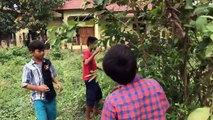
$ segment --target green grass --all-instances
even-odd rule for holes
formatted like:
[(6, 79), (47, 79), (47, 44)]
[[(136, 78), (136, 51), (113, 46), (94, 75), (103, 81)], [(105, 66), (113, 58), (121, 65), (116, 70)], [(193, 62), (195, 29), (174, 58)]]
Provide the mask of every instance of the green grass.
[[(36, 120), (33, 105), (30, 101), (30, 91), (25, 89), (21, 88), (21, 78), (23, 65), (29, 61), (31, 57), (27, 53), (26, 49), (21, 49), (15, 48), (11, 50), (0, 50), (0, 55), (7, 53), (7, 57), (0, 57), (0, 93), (1, 91), (0, 98), (0, 120)], [(52, 62), (54, 64), (57, 71), (58, 78), (62, 85), (64, 89), (62, 93), (57, 92), (57, 111), (58, 113), (57, 120), (83, 120), (85, 116), (85, 87), (84, 83), (82, 79), (82, 53), (78, 53), (65, 51), (58, 56), (58, 54), (52, 54), (47, 56)], [(102, 89), (103, 95), (103, 99), (101, 103), (100, 109), (102, 108), (104, 100), (108, 94), (112, 91), (113, 86), (116, 84), (110, 80), (103, 72), (99, 71), (98, 74), (98, 80)], [(98, 65), (101, 66), (101, 60), (104, 54), (99, 54), (97, 57)], [(100, 119), (100, 114), (96, 119)]]

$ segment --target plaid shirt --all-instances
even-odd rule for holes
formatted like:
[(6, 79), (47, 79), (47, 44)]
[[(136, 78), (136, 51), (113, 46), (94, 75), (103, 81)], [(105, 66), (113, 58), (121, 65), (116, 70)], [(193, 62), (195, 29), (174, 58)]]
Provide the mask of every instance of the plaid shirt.
[[(40, 64), (36, 64), (34, 60), (32, 59), (30, 62), (25, 65), (23, 69), (22, 80), (22, 86), (23, 88), (27, 86), (29, 84), (36, 85), (34, 86), (44, 85), (44, 81), (42, 75), (42, 66)], [(34, 101), (35, 100), (45, 100), (44, 92), (32, 91), (31, 99)], [(56, 72), (54, 67), (52, 64), (50, 67), (50, 72), (51, 70), (52, 77), (55, 77), (56, 76)]]
[(166, 111), (169, 107), (169, 104), (164, 92), (162, 88), (156, 80), (152, 79), (143, 79), (138, 75), (136, 75), (135, 79), (130, 83), (124, 86), (124, 85), (120, 88), (109, 95), (106, 99), (102, 113), (101, 119), (104, 120), (166, 120), (166, 114), (165, 116)]

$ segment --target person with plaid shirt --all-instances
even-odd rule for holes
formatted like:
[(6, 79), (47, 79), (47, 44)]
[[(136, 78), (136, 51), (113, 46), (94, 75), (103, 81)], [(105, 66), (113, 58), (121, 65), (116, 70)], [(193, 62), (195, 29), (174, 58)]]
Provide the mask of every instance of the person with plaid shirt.
[(115, 45), (108, 51), (104, 58), (103, 63), (103, 68), (105, 72), (109, 77), (121, 86), (106, 98), (102, 112), (101, 119), (104, 120), (166, 120), (166, 112), (169, 107), (169, 103), (167, 99), (163, 89), (157, 81), (153, 79), (142, 78), (139, 74), (136, 74), (137, 67), (136, 63), (136, 59), (132, 52), (126, 46), (122, 45)]

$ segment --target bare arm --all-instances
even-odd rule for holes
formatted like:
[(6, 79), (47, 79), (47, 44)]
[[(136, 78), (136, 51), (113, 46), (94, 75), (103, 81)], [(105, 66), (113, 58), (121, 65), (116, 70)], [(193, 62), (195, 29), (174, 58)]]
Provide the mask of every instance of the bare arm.
[(49, 89), (46, 85), (34, 86), (36, 85), (27, 84), (24, 88), (34, 91), (45, 92), (49, 91)]
[(55, 84), (59, 84), (59, 82), (57, 78), (56, 77), (52, 77), (53, 81)]
[(63, 90), (63, 89), (60, 83), (56, 77), (52, 77), (53, 81), (56, 85), (60, 92)]
[(53, 81), (56, 85), (60, 92), (63, 90), (63, 89), (60, 83), (56, 77), (56, 71), (53, 65), (51, 65), (50, 68), (52, 79)]
[(91, 62), (94, 57), (98, 54), (101, 49), (100, 48), (96, 48), (95, 52), (87, 59), (85, 59), (84, 64), (87, 65)]

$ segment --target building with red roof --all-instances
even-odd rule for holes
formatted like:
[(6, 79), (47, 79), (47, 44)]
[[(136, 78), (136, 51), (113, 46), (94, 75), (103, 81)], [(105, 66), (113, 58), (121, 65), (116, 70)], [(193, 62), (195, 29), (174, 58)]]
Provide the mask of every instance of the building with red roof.
[[(84, 45), (86, 44), (87, 37), (90, 36), (94, 36), (98, 38), (100, 38), (101, 34), (101, 32), (100, 34), (101, 29), (100, 25), (96, 24), (91, 20), (96, 16), (93, 16), (93, 0), (89, 0), (89, 5), (88, 3), (85, 7), (85, 0), (70, 0), (66, 2), (65, 2), (62, 6), (58, 7), (57, 12), (61, 13), (61, 19), (56, 20), (50, 23), (50, 26), (59, 25), (63, 23), (61, 22), (64, 22), (80, 20), (78, 35), (81, 42), (76, 43), (78, 44), (81, 43)], [(119, 6), (116, 4), (111, 4), (106, 7), (108, 10), (117, 11), (115, 12), (129, 11), (132, 9), (127, 6)], [(133, 17), (133, 14), (127, 14), (126, 18), (127, 17)], [(133, 27), (131, 26), (130, 26), (131, 28)]]

